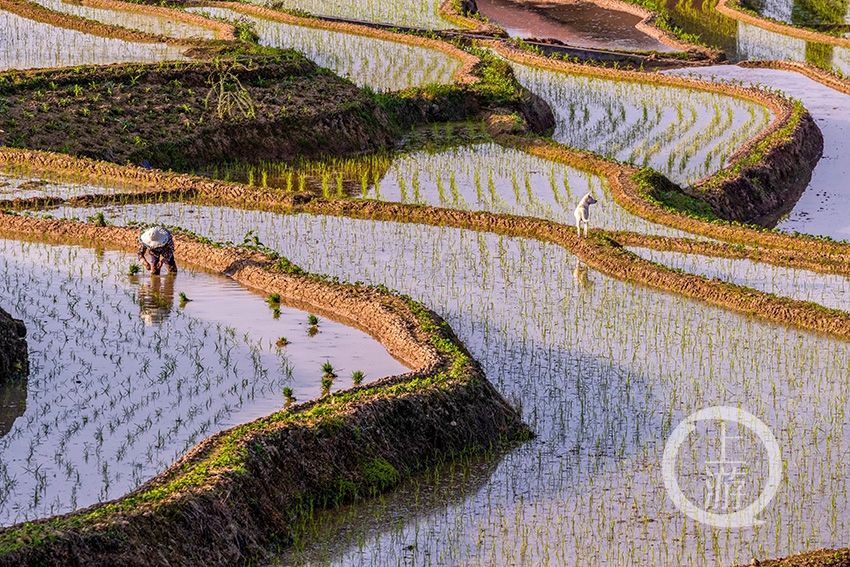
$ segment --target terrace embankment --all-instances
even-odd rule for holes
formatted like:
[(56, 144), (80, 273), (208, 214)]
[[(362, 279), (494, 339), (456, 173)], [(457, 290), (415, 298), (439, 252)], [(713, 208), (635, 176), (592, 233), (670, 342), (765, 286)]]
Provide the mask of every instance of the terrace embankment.
[(647, 220), (691, 233), (728, 242), (736, 245), (759, 246), (829, 256), (844, 256), (850, 254), (850, 245), (818, 239), (796, 237), (755, 227), (715, 220), (712, 211), (706, 202), (686, 195), (679, 187), (657, 174), (601, 158), (589, 152), (572, 149), (553, 142), (516, 137), (502, 137), (502, 142), (537, 156), (580, 169), (605, 177), (615, 200), (628, 211)]
[(541, 100), (516, 84), (509, 66), (492, 58), (487, 64), (471, 56), (465, 58), (464, 83), (376, 96), (333, 74), (291, 50), (268, 50), (274, 55), (240, 55), (231, 59), (138, 65), (118, 65), (49, 71), (7, 72), (0, 75), (0, 130), (5, 130), (3, 142), (13, 148), (45, 150), (116, 163), (185, 171), (221, 161), (287, 161), (324, 156), (350, 156), (392, 148), (408, 128), (417, 124), (485, 117), (494, 112), (516, 114), (532, 132), (543, 133), (554, 125), (553, 113)]
[(267, 57), (243, 57), (238, 61), (204, 61), (150, 65), (122, 65), (54, 71), (11, 72), (0, 75), (0, 91), (6, 97), (0, 122), (8, 146), (55, 151), (118, 163), (145, 164), (154, 167), (179, 169), (225, 159), (282, 159), (336, 152), (340, 154), (379, 150), (396, 139), (390, 116), (369, 95), (347, 81), (325, 71), (293, 51)]
[(770, 226), (797, 201), (808, 183), (812, 172), (823, 151), (823, 136), (811, 116), (802, 105), (766, 91), (723, 83), (708, 83), (682, 77), (594, 68), (551, 59), (500, 44), (490, 43), (492, 47), (510, 60), (544, 69), (605, 79), (646, 83), (699, 91), (711, 92), (755, 102), (768, 108), (775, 116), (769, 127), (750, 140), (733, 154), (726, 168), (682, 189), (659, 175), (644, 178), (644, 193), (664, 203), (664, 196), (686, 195), (707, 204), (716, 218), (737, 222)]
[[(304, 274), (287, 263), (253, 252), (208, 244), (178, 234), (178, 260), (229, 274), (236, 280), (300, 304), (321, 306), (323, 311), (354, 322), (374, 335), (392, 354), (415, 369), (411, 372), (324, 396), (210, 437), (168, 469), (124, 498), (58, 517), (0, 529), (0, 566), (37, 565), (242, 565), (264, 557), (270, 546), (287, 545), (290, 525), (316, 508), (389, 489), (405, 477), (436, 461), (530, 435), (518, 416), (492, 386), (445, 323), (433, 313), (406, 298), (372, 288), (332, 283)], [(135, 248), (138, 230), (0, 215), (0, 234), (11, 237), (127, 249)]]
[(26, 329), (23, 321), (14, 318), (0, 306), (0, 384), (26, 376), (29, 370), (28, 354), (26, 338)]

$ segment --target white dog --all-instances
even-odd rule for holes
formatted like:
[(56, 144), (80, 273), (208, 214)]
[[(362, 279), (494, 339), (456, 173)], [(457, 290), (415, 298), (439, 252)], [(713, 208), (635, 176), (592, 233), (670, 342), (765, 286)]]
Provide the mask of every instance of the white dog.
[(597, 203), (597, 200), (593, 198), (591, 194), (589, 193), (584, 196), (575, 210), (576, 226), (577, 226), (578, 236), (581, 237), (581, 226), (584, 225), (585, 237), (587, 237), (588, 227), (590, 216), (589, 212), (590, 208), (590, 205)]

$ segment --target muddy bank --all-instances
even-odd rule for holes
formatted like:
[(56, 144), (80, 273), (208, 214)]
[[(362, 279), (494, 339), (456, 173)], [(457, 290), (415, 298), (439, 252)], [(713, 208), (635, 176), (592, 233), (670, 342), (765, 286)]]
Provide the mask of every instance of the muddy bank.
[(688, 195), (701, 199), (709, 204), (717, 217), (726, 220), (772, 228), (780, 218), (792, 209), (808, 185), (814, 168), (823, 154), (824, 145), (822, 133), (809, 113), (800, 106), (797, 113), (789, 117), (788, 122), (761, 140), (744, 146), (731, 160), (731, 164), (712, 177), (682, 189)]
[(684, 253), (719, 258), (725, 258), (739, 260), (744, 259), (776, 266), (806, 270), (818, 273), (850, 276), (850, 254), (832, 254), (819, 251), (808, 251), (804, 252), (774, 248), (748, 247), (719, 242), (648, 235), (622, 231), (613, 231), (606, 233), (616, 242), (624, 246), (645, 248), (654, 250)]
[(14, 318), (0, 306), (0, 384), (25, 377), (29, 372), (29, 366), (25, 327), (23, 321)]
[[(608, 161), (589, 152), (579, 151), (551, 142), (504, 137), (503, 142), (529, 153), (605, 177), (615, 200), (628, 211), (645, 219), (690, 233), (720, 240), (736, 245), (747, 246), (758, 246), (827, 255), (850, 255), (850, 245), (821, 238), (793, 236), (758, 227), (702, 218), (686, 210), (673, 208), (652, 195), (660, 187), (644, 184), (645, 178), (637, 168)], [(658, 175), (664, 187), (675, 186), (663, 177)], [(692, 199), (690, 205), (702, 203), (707, 206), (705, 202)]]
[[(545, 103), (516, 83), (509, 65), (489, 55), (485, 61), (439, 41), (405, 37), (404, 42), (440, 49), (463, 61), (456, 84), (377, 95), (331, 73), (291, 50), (264, 50), (275, 55), (251, 55), (243, 53), (232, 59), (139, 65), (119, 65), (52, 71), (9, 72), (0, 74), (0, 96), (7, 97), (0, 107), (0, 129), (4, 130), (4, 142), (8, 148), (44, 150), (120, 164), (133, 164), (148, 168), (190, 171), (221, 162), (293, 161), (299, 159), (361, 155), (391, 149), (413, 125), (484, 118), (493, 112), (517, 113), (533, 132), (543, 134), (554, 125), (554, 115)], [(399, 35), (377, 30), (358, 30), (385, 39)], [(265, 14), (264, 9), (239, 8), (247, 12)]]
[(287, 24), (376, 38), (419, 47), (440, 51), (460, 61), (462, 65), (455, 73), (453, 78), (457, 83), (468, 84), (478, 81), (478, 77), (472, 74), (472, 68), (479, 62), (478, 58), (448, 43), (429, 38), (412, 35), (396, 33), (383, 29), (336, 21), (330, 21), (321, 19), (300, 17), (284, 12), (263, 7), (235, 2), (192, 0), (185, 3), (189, 7), (217, 7), (226, 9), (268, 20)]
[(810, 551), (778, 559), (770, 559), (748, 563), (738, 567), (757, 565), (760, 567), (845, 567), (850, 564), (850, 549), (818, 549), (820, 550)]
[[(490, 384), (445, 323), (427, 309), (407, 299), (377, 289), (330, 283), (312, 276), (295, 274), (291, 267), (254, 252), (217, 247), (181, 235), (176, 238), (179, 261), (227, 273), (240, 282), (303, 304), (315, 305), (358, 323), (382, 342), (389, 352), (415, 369), (411, 372), (325, 396), (218, 434), (204, 441), (170, 468), (124, 498), (60, 517), (0, 529), (0, 565), (44, 564), (59, 565), (240, 565), (262, 558), (271, 546), (288, 545), (287, 528), (309, 510), (386, 490), (428, 464), (530, 434), (517, 415)], [(0, 215), (0, 234), (78, 244), (134, 249), (139, 230)]]
[(845, 94), (850, 94), (850, 78), (846, 77), (840, 77), (834, 74), (823, 70), (810, 63), (793, 61), (771, 60), (755, 60), (751, 61), (740, 61), (737, 66), (744, 68), (760, 68), (781, 70), (799, 73), (832, 89)]
[(165, 169), (188, 169), (194, 164), (234, 159), (285, 159), (300, 155), (315, 155), (326, 152), (351, 153), (380, 149), (392, 143), (397, 136), (388, 113), (379, 107), (374, 98), (351, 83), (325, 71), (293, 51), (281, 51), (279, 55), (240, 57), (238, 63), (232, 60), (77, 68), (71, 70), (0, 73), (0, 94), (7, 97), (0, 123), (7, 146), (48, 150), (123, 164), (129, 163)]

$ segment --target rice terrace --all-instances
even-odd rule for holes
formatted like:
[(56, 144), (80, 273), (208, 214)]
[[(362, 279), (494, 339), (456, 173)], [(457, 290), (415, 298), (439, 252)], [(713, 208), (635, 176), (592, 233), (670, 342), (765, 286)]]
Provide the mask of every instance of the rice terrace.
[(850, 562), (850, 8), (849, 0), (244, 0), (0, 0), (0, 567), (73, 566), (681, 566), (848, 566)]

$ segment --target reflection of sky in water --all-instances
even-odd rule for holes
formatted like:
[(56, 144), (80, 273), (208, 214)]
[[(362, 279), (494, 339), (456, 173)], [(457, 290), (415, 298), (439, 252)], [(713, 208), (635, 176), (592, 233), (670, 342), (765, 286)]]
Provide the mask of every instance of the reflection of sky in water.
[[(743, 60), (782, 60), (806, 62), (806, 41), (796, 38), (768, 31), (758, 27), (738, 22), (738, 59)], [(831, 63), (834, 68), (846, 74), (850, 74), (850, 49), (842, 47), (826, 47), (833, 53)]]
[[(761, 7), (759, 11), (761, 15), (770, 18), (791, 24), (792, 22), (792, 12), (794, 5), (794, 0), (761, 0), (759, 3)], [(845, 17), (845, 23), (850, 24), (850, 6)]]
[(215, 8), (197, 8), (190, 11), (233, 20), (246, 20), (254, 24), (261, 45), (296, 49), (320, 66), (328, 68), (362, 86), (367, 85), (376, 90), (387, 91), (434, 83), (450, 83), (454, 72), (461, 66), (461, 62), (439, 51), (363, 36), (298, 26), (248, 16), (231, 10)]
[(62, 0), (33, 0), (38, 4), (55, 11), (78, 16), (101, 22), (108, 25), (115, 25), (148, 33), (163, 35), (170, 37), (181, 38), (199, 37), (209, 39), (214, 39), (214, 30), (163, 17), (149, 14), (142, 14), (134, 12), (103, 9), (69, 3)]
[(758, 27), (738, 22), (738, 52), (741, 60), (778, 60), (805, 61), (806, 41), (771, 32)]
[[(835, 47), (833, 51), (833, 58), (832, 65), (843, 73), (846, 74), (850, 74), (850, 49), (843, 47)], [(848, 33), (846, 37), (850, 37)]]
[(786, 22), (791, 22), (791, 17), (793, 5), (793, 0), (764, 0), (760, 2), (761, 6), (760, 12), (763, 16)]
[[(375, 22), (379, 22), (432, 29), (445, 29), (453, 27), (451, 23), (443, 19), (439, 14), (439, 0), (397, 0), (390, 2), (379, 2), (375, 0), (280, 0), (279, 7), (285, 10), (300, 10), (311, 14)], [(266, 5), (273, 3), (267, 0), (249, 0), (253, 4)]]
[(184, 59), (181, 49), (170, 47), (164, 44), (139, 44), (116, 39), (104, 38), (36, 22), (0, 10), (0, 70), (60, 67), (88, 64), (106, 64), (124, 62), (149, 62)]
[[(54, 246), (0, 239), (0, 296), (4, 308), (26, 323), (31, 372), (23, 390), (0, 387), (0, 526), (69, 511), (124, 494), (161, 471), (207, 435), (279, 410), (285, 402), (283, 386), (290, 386), (301, 401), (321, 395), (321, 364), (329, 361), (339, 375), (331, 387), (334, 391), (351, 386), (353, 370), (364, 370), (367, 381), (406, 371), (377, 341), (364, 332), (320, 316), (315, 335), (310, 333), (307, 312), (283, 304), (276, 315), (265, 296), (224, 277), (183, 268), (177, 276), (125, 275), (136, 255), (68, 246)], [(291, 341), (285, 348), (276, 346), (280, 336)]]
[(745, 83), (760, 83), (781, 91), (800, 100), (811, 114), (822, 133), (824, 141), (823, 155), (815, 168), (808, 186), (789, 215), (778, 223), (777, 228), (786, 232), (796, 231), (810, 234), (829, 236), (836, 239), (850, 239), (850, 190), (846, 181), (850, 173), (850, 162), (846, 159), (850, 129), (850, 96), (838, 92), (797, 73), (766, 69), (746, 69), (735, 66), (725, 65), (692, 70), (671, 71), (671, 74), (699, 74), (706, 78), (713, 77), (717, 80), (739, 80)]

